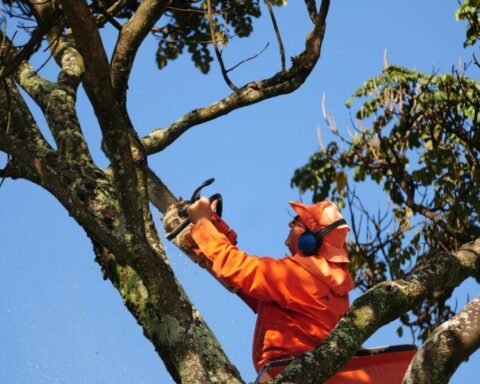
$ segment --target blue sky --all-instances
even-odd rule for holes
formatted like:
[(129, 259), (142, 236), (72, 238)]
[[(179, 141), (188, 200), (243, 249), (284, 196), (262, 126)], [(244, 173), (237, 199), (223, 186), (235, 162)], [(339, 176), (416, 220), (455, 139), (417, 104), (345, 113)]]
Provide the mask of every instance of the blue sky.
[[(319, 125), (325, 143), (332, 139), (323, 121), (321, 110), (322, 97), (325, 93), (327, 109), (334, 114), (338, 129), (345, 134), (350, 125), (350, 114), (343, 104), (363, 81), (381, 72), (385, 49), (389, 62), (424, 71), (448, 71), (463, 57), (466, 62), (471, 54), (462, 48), (465, 24), (454, 20), (457, 0), (392, 1), (332, 1), (321, 57), (313, 73), (297, 92), (242, 109), (189, 131), (163, 152), (150, 158), (150, 165), (177, 195), (187, 197), (198, 184), (211, 176), (217, 180), (205, 193), (221, 192), (224, 197), (224, 217), (238, 233), (240, 247), (252, 254), (282, 257), (287, 251), (283, 244), (290, 216), (287, 201), (300, 198), (298, 192), (290, 187), (291, 176), (319, 146), (316, 133)], [(172, 383), (162, 363), (123, 304), (120, 296), (108, 281), (103, 281), (89, 241), (81, 229), (51, 195), (28, 182), (7, 180), (0, 190), (0, 231), (2, 239), (0, 273), (0, 382), (25, 384), (138, 383)], [(128, 104), (131, 118), (141, 135), (171, 123), (193, 108), (204, 106), (225, 96), (230, 92), (214, 62), (209, 76), (202, 75), (186, 57), (171, 63), (162, 71), (156, 69), (154, 60), (155, 42), (152, 37), (142, 48), (132, 74)], [(255, 318), (239, 299), (229, 293), (166, 241), (167, 253), (180, 281), (246, 381), (256, 377), (251, 362), (251, 343)], [(234, 40), (223, 55), (228, 67), (256, 53), (270, 41), (270, 47), (257, 59), (242, 66), (230, 76), (237, 85), (270, 76), (281, 67), (275, 39), (268, 17), (256, 22), (256, 31), (249, 40)], [(303, 50), (304, 36), (310, 27), (302, 2), (291, 1), (287, 8), (276, 10), (288, 58)], [(83, 127), (98, 163), (107, 165), (99, 148), (99, 130), (85, 96), (81, 94), (77, 103)], [(380, 330), (365, 345), (376, 346), (412, 342), (408, 336), (397, 339), (394, 324)], [(453, 376), (452, 383), (474, 383), (480, 357), (478, 352)], [(455, 292), (458, 308), (480, 293), (479, 285), (469, 280)], [(385, 203), (383, 195), (371, 190), (366, 202), (372, 208)], [(52, 62), (40, 74), (55, 80), (55, 67)], [(107, 49), (112, 49), (113, 39), (105, 34)], [(154, 212), (160, 229), (159, 214)], [(0, 165), (6, 158), (0, 154)]]

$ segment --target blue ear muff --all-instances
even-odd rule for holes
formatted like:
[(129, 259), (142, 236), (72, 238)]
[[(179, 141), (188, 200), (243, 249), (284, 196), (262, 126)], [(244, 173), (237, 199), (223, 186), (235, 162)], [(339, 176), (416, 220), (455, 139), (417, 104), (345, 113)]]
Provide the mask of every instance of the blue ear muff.
[(321, 247), (322, 240), (317, 238), (313, 232), (307, 231), (301, 235), (298, 241), (298, 247), (299, 251), (305, 255), (311, 255), (315, 254), (317, 250)]
[(341, 219), (327, 226), (321, 230), (316, 232), (311, 231), (307, 231), (300, 236), (298, 242), (298, 249), (303, 255), (307, 256), (314, 255), (318, 252), (321, 247), (323, 241), (323, 237), (331, 231), (341, 225), (347, 224), (346, 223), (345, 219)]

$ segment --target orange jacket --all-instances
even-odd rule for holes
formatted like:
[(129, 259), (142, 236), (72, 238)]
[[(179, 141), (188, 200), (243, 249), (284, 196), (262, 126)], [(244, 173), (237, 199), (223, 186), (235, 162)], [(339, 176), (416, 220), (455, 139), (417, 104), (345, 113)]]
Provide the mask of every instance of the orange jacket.
[(354, 286), (346, 263), (329, 262), (320, 256), (306, 257), (298, 254), (280, 259), (265, 257), (249, 256), (235, 246), (208, 220), (201, 220), (192, 227), (191, 234), (200, 251), (210, 260), (212, 269), (216, 276), (230, 286), (239, 290), (238, 293), (258, 315), (253, 344), (253, 360), (257, 372), (266, 362), (297, 356), (317, 346), (329, 333), (349, 307), (348, 293)]

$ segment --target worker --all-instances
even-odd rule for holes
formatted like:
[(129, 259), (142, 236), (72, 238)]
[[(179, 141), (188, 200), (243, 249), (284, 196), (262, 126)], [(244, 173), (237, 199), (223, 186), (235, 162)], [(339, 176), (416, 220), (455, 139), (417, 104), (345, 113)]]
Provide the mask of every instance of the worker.
[[(289, 202), (296, 214), (289, 224), (290, 230), (285, 243), (292, 255), (279, 259), (267, 257), (249, 256), (235, 246), (236, 234), (225, 225), (221, 227), (208, 199), (202, 197), (188, 208), (188, 216), (193, 225), (190, 231), (197, 253), (206, 259), (205, 263), (219, 280), (236, 291), (239, 296), (258, 314), (253, 344), (253, 360), (257, 372), (276, 361), (294, 358), (316, 347), (325, 339), (349, 307), (348, 293), (355, 287), (348, 268), (349, 260), (347, 254), (346, 238), (349, 228), (338, 209), (332, 202), (326, 201), (311, 206), (300, 202)], [(283, 371), (287, 366), (277, 366), (266, 369), (259, 382), (265, 382)]]

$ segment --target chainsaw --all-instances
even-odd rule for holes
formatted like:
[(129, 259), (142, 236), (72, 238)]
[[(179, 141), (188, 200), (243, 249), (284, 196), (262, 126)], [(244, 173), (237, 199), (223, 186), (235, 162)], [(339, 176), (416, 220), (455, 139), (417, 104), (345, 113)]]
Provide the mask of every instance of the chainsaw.
[[(198, 187), (194, 191), (190, 199), (191, 200), (185, 200), (180, 202), (180, 206), (178, 208), (178, 216), (183, 219), (176, 227), (166, 234), (166, 238), (171, 241), (171, 240), (176, 238), (190, 223), (187, 212), (188, 207), (198, 200), (200, 199), (202, 189), (212, 184), (215, 180), (214, 178), (210, 178), (205, 181)], [(210, 196), (209, 200), (212, 204), (215, 201), (217, 201), (215, 213), (220, 217), (222, 216), (223, 201), (222, 197), (220, 193), (215, 193), (214, 195)]]

